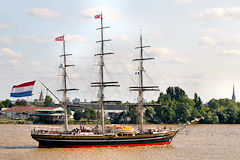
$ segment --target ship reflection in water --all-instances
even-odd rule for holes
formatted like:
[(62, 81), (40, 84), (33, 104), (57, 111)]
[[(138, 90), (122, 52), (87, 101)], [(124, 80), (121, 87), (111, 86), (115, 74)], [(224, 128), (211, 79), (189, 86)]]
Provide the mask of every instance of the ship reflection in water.
[[(188, 135), (185, 135), (183, 131), (182, 134), (178, 134), (171, 145), (157, 146), (126, 147), (88, 148), (38, 148), (38, 142), (32, 139), (29, 133), (34, 127), (33, 125), (1, 125), (0, 134), (0, 159), (8, 160), (9, 159), (27, 159), (42, 160), (49, 159), (47, 160), (56, 159), (60, 160), (67, 159), (82, 159), (86, 160), (91, 159), (96, 159), (100, 160), (105, 159), (125, 159), (123, 160), (132, 159), (136, 160), (139, 159), (189, 159), (239, 159), (240, 155), (240, 143), (239, 139), (240, 135), (240, 125), (191, 125), (187, 127)], [(156, 127), (163, 128), (165, 125), (147, 125), (147, 127)], [(178, 126), (171, 125), (167, 125), (167, 128), (173, 128)], [(75, 128), (80, 126), (70, 126), (70, 128)]]

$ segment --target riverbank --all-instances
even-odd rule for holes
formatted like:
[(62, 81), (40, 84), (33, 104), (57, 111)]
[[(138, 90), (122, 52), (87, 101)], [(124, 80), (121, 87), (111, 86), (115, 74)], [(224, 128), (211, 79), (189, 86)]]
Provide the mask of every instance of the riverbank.
[(32, 121), (26, 120), (15, 120), (3, 118), (0, 119), (0, 124), (33, 124)]
[[(31, 120), (14, 120), (6, 118), (0, 118), (0, 124), (33, 124), (35, 123)], [(95, 120), (87, 121), (83, 120), (79, 121), (81, 120), (71, 120), (73, 119), (69, 120), (69, 124), (74, 124), (72, 125), (76, 124), (76, 125), (81, 124), (88, 125), (95, 124), (99, 123)], [(111, 124), (111, 122), (110, 121), (106, 121), (107, 123), (105, 124)], [(44, 124), (39, 122), (37, 123), (34, 124)], [(59, 125), (57, 124), (48, 124), (51, 125)], [(63, 124), (58, 124), (61, 125)]]

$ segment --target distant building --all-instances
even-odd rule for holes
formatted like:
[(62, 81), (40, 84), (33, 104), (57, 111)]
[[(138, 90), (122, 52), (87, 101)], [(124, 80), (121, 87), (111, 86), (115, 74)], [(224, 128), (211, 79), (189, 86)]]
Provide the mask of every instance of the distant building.
[(44, 96), (42, 91), (41, 90), (39, 97), (39, 99), (35, 99), (34, 101), (38, 103), (35, 105), (40, 106), (44, 106)]
[(76, 99), (73, 99), (72, 103), (75, 104), (79, 104), (80, 103), (80, 99), (78, 98), (74, 98)]
[[(119, 114), (124, 111), (127, 111), (128, 107), (127, 105), (121, 105), (120, 102), (115, 103), (113, 102), (109, 102), (104, 105), (105, 110), (104, 114), (105, 112), (105, 117), (106, 119), (110, 119), (112, 115), (117, 114)], [(99, 105), (97, 103), (81, 102), (78, 104), (72, 104), (67, 106), (72, 110), (75, 111), (79, 108), (82, 108), (84, 111), (86, 108), (87, 107), (91, 107), (97, 111), (99, 111)]]
[(54, 123), (61, 123), (63, 122), (64, 112), (62, 107), (44, 107), (44, 108), (42, 107), (41, 109), (37, 109), (36, 108), (35, 113), (31, 113), (30, 116), (35, 122), (36, 123), (49, 123), (47, 124)]
[(233, 89), (232, 100), (235, 102), (236, 101), (235, 92), (234, 86), (233, 84)]
[(13, 118), (25, 119), (30, 117), (30, 114), (35, 113), (35, 110), (40, 109), (52, 109), (56, 107), (44, 107), (28, 106), (14, 106), (16, 107), (9, 108), (1, 111), (0, 113), (2, 117), (10, 118), (14, 119)]
[(44, 96), (42, 92), (43, 91), (40, 92), (39, 101), (44, 101)]

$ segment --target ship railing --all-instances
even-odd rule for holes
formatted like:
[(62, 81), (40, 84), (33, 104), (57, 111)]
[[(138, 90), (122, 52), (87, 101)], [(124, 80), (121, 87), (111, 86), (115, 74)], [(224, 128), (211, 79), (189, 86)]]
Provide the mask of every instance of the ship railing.
[(64, 131), (63, 128), (59, 127), (53, 127), (55, 128), (50, 127), (52, 128), (48, 127), (35, 127), (33, 128), (35, 129), (31, 130), (31, 134), (44, 135), (57, 135)]
[(162, 128), (156, 127), (158, 128), (150, 128), (144, 129), (144, 133), (149, 134), (166, 134), (177, 130), (179, 129), (172, 129), (171, 127), (169, 128), (165, 128), (167, 127)]
[(54, 135), (71, 136), (81, 136), (92, 135), (101, 136), (101, 134), (96, 134), (93, 132), (89, 130), (81, 130), (76, 128), (71, 130), (66, 131), (65, 132), (63, 128), (59, 127), (52, 128), (51, 126), (51, 128), (45, 127), (35, 127), (33, 128), (35, 129), (31, 130), (31, 134), (40, 135)]

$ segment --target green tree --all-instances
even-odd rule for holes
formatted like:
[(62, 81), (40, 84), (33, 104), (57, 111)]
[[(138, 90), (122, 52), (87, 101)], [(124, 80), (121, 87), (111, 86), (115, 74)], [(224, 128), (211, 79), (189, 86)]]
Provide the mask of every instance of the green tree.
[(17, 99), (15, 103), (15, 105), (20, 106), (26, 106), (27, 105), (27, 101), (23, 99), (19, 100), (21, 99)]
[(123, 111), (119, 114), (118, 118), (119, 116), (118, 120), (119, 119), (118, 123), (125, 123), (126, 117), (126, 113), (127, 112)]
[(163, 107), (154, 107), (155, 113), (156, 111), (155, 121), (158, 123), (172, 123), (176, 122), (174, 118), (175, 116), (175, 101), (173, 100), (171, 100), (171, 96), (169, 94), (165, 94), (161, 92), (160, 91), (160, 95), (159, 95), (157, 103), (158, 103)]
[(176, 107), (175, 114), (176, 112), (176, 116), (175, 120), (176, 118), (178, 122), (184, 123), (188, 120), (190, 119), (190, 115), (189, 110), (190, 106), (189, 105), (187, 102), (178, 102), (176, 103)]
[(45, 107), (46, 106), (50, 106), (49, 105), (53, 104), (53, 102), (52, 98), (48, 95), (46, 95), (44, 102)]
[(126, 113), (127, 112), (123, 111), (119, 114), (113, 114), (111, 118), (112, 119), (110, 119), (112, 124), (120, 124), (125, 123), (126, 117)]
[(31, 103), (31, 105), (36, 106), (38, 106), (38, 102), (35, 101)]
[(167, 95), (169, 95), (171, 99), (171, 100), (175, 99), (175, 96), (174, 87), (168, 87), (166, 91)]
[(210, 110), (206, 115), (204, 121), (204, 123), (211, 124), (213, 124), (213, 116), (214, 116), (212, 112)]
[(211, 99), (207, 104), (210, 109), (213, 110), (219, 108), (220, 106), (218, 102), (219, 101), (215, 99)]
[(178, 100), (182, 97), (187, 97), (187, 95), (186, 95), (184, 90), (179, 87), (168, 87), (166, 91), (167, 95), (169, 95), (171, 98), (171, 100)]
[(127, 101), (124, 103), (121, 104), (123, 105), (130, 105), (131, 103)]
[(240, 109), (236, 104), (234, 101), (228, 99), (228, 103), (227, 108), (225, 111), (225, 112), (227, 115), (227, 122), (228, 124), (232, 124), (237, 123), (239, 110)]
[(191, 117), (192, 119), (196, 118), (200, 118), (202, 116), (196, 108), (192, 108), (191, 111)]
[(118, 124), (119, 122), (119, 115), (117, 114), (113, 114), (110, 119), (111, 123), (114, 124)]
[(91, 120), (95, 120), (97, 115), (95, 110), (91, 107), (86, 107), (85, 111), (84, 112), (84, 116), (87, 121)]
[(239, 116), (240, 108), (240, 104), (233, 101), (229, 99), (225, 98), (223, 99), (211, 99), (207, 104), (208, 107), (206, 107), (204, 108), (205, 112), (204, 114), (207, 119), (203, 121), (205, 122), (208, 123), (215, 123), (228, 124), (239, 123)]
[(197, 94), (197, 93), (194, 94), (194, 98), (195, 106), (193, 106), (199, 110), (199, 111), (202, 110), (203, 104), (202, 100), (201, 99)]
[(161, 92), (158, 98), (157, 103), (159, 103), (164, 108), (156, 107), (154, 109), (156, 113), (155, 120), (159, 123), (184, 123), (197, 117), (201, 117), (203, 112), (202, 109), (202, 102), (200, 98), (196, 95), (195, 94), (195, 98), (197, 102), (200, 109), (198, 111), (197, 107), (195, 110), (196, 105), (195, 101), (187, 97), (187, 96), (184, 90), (179, 87), (168, 87), (165, 94)]
[(126, 115), (128, 115), (126, 116), (131, 118), (130, 123), (132, 124), (136, 124), (138, 121), (138, 116), (139, 118), (138, 113), (138, 107), (136, 106), (129, 106), (128, 110)]
[(219, 123), (219, 119), (218, 116), (214, 115), (216, 116), (212, 116), (213, 122), (213, 124), (215, 124)]
[(82, 120), (80, 119), (84, 118), (84, 113), (82, 108), (78, 108), (76, 112), (75, 112), (73, 116), (75, 120)]
[(69, 117), (70, 115), (71, 117), (72, 113), (70, 108), (67, 108), (67, 113)]
[(2, 101), (2, 105), (3, 104), (5, 108), (9, 108), (13, 107), (13, 105), (11, 101), (12, 100), (7, 99), (4, 101)]
[(156, 113), (157, 112), (155, 112), (153, 107), (147, 107), (145, 113), (145, 120), (148, 122), (154, 123), (155, 121), (154, 120)]
[(0, 110), (3, 110), (1, 109), (5, 107), (1, 102), (0, 104)]
[(240, 122), (240, 112), (239, 110), (237, 121), (238, 125)]

